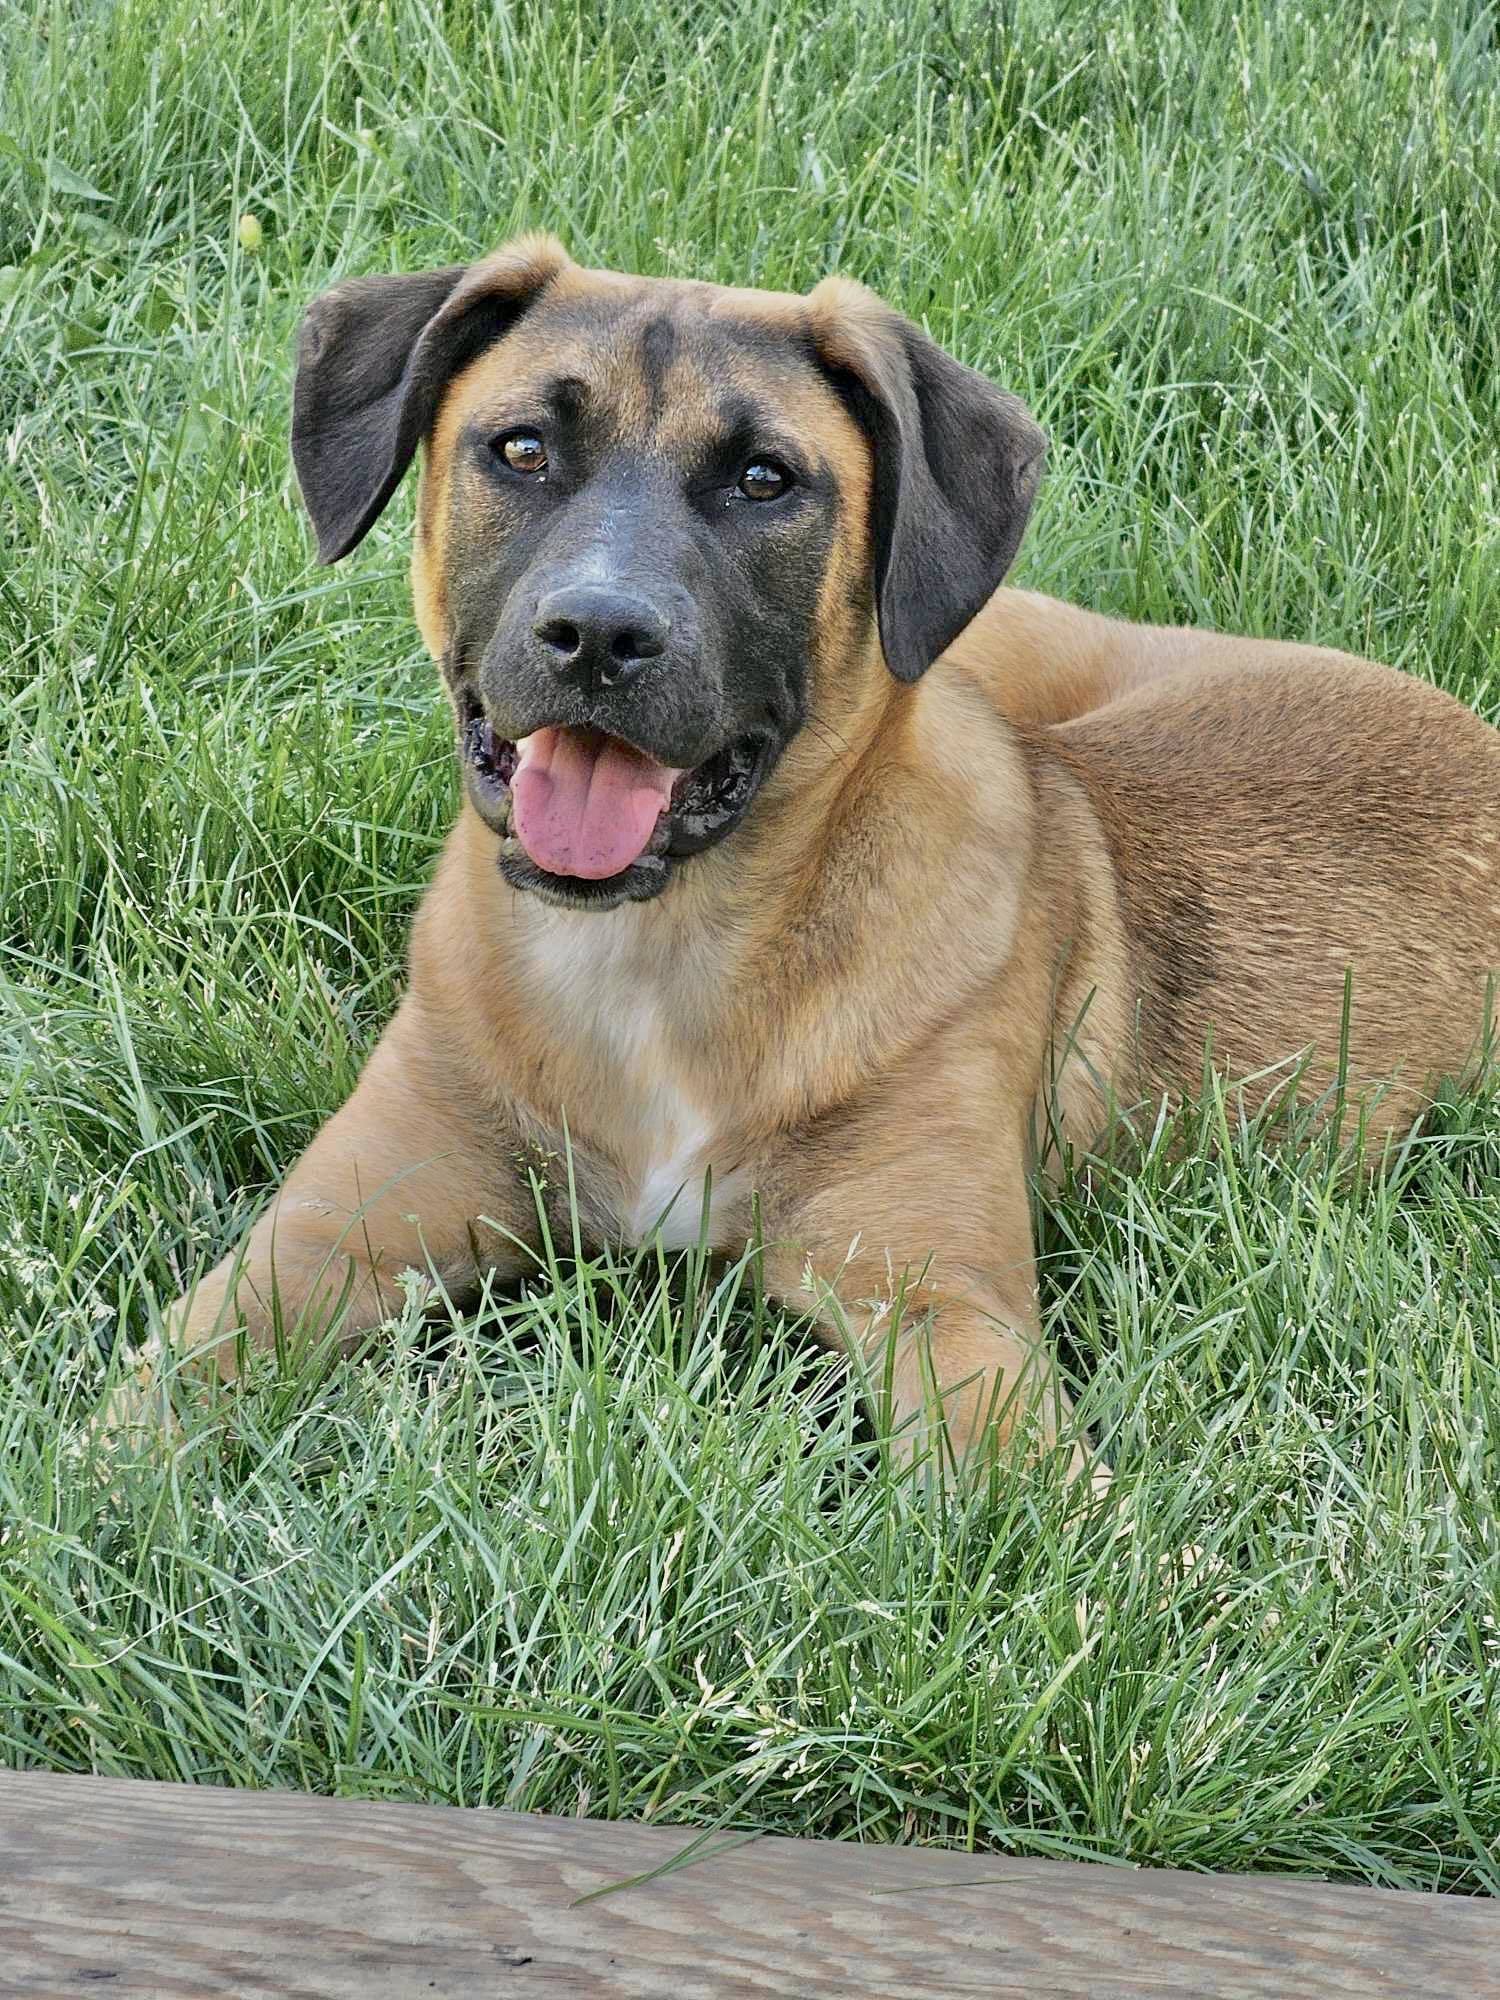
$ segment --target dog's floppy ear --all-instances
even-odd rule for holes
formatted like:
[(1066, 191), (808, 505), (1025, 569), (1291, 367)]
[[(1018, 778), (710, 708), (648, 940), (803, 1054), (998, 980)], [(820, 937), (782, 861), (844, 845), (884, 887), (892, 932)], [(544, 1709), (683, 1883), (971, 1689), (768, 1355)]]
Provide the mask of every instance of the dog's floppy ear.
[(808, 296), (814, 342), (825, 367), (869, 440), (873, 466), (870, 522), (876, 609), (881, 643), (890, 670), (902, 681), (914, 681), (959, 634), (1002, 581), (1021, 540), (1040, 480), (1046, 437), (1020, 401), (942, 351), (928, 336), (857, 283), (833, 277)]
[(561, 245), (548, 235), (520, 238), (479, 263), (408, 275), (364, 277), (345, 281), (311, 302), (298, 332), (291, 449), (301, 491), (318, 541), (319, 560), (334, 563), (360, 543), (388, 501), (434, 419), (442, 390), (459, 369), (510, 327), (535, 297), (570, 261)]

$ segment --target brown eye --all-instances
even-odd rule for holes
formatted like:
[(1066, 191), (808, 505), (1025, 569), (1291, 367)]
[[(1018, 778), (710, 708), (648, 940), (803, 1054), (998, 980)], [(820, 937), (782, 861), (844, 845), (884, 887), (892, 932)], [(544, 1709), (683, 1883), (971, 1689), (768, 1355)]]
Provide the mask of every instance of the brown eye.
[(740, 492), (748, 499), (758, 501), (776, 499), (792, 484), (789, 473), (773, 459), (754, 460), (746, 467), (738, 482)]
[(498, 441), (498, 450), (508, 466), (518, 474), (532, 475), (544, 472), (548, 463), (546, 450), (540, 437), (531, 432), (516, 431)]

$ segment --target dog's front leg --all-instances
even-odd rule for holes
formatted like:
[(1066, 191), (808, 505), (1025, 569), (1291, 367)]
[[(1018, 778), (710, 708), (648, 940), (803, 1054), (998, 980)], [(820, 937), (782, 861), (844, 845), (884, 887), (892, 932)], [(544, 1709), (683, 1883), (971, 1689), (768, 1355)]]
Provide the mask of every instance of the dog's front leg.
[[(177, 1302), (167, 1317), (165, 1346), (193, 1375), (224, 1380), (236, 1375), (241, 1338), (250, 1351), (306, 1352), (330, 1339), (344, 1349), (403, 1305), (402, 1274), (411, 1269), (461, 1293), (474, 1291), (483, 1271), (517, 1268), (538, 1229), (515, 1131), (503, 1113), (476, 1104), (474, 1088), (431, 1023), (409, 999), (383, 1035), (348, 1101), (322, 1128), (245, 1240)], [(162, 1343), (151, 1343), (111, 1407), (109, 1427), (166, 1421), (161, 1399)]]
[[(823, 1338), (852, 1352), (879, 1410), (886, 1405), (901, 1455), (973, 1466), (992, 1450), (1027, 1455), (1052, 1446), (1067, 1425), (1071, 1407), (1040, 1329), (1029, 1204), (1019, 1137), (1012, 1155), (999, 1158), (992, 1131), (950, 1134), (941, 1155), (920, 1146), (899, 1149), (884, 1131), (841, 1148), (837, 1171), (778, 1204), (768, 1222), (764, 1267), (768, 1288), (788, 1302), (812, 1307)], [(1100, 1475), (1081, 1440), (1069, 1442), (1069, 1471)]]

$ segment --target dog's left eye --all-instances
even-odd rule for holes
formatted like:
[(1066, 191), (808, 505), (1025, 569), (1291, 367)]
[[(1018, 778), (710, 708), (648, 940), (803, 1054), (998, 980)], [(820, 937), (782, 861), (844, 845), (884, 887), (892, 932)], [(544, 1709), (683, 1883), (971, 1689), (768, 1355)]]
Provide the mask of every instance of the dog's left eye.
[(745, 468), (738, 482), (739, 491), (748, 499), (758, 501), (775, 499), (785, 492), (792, 483), (791, 476), (784, 466), (769, 457), (752, 460)]

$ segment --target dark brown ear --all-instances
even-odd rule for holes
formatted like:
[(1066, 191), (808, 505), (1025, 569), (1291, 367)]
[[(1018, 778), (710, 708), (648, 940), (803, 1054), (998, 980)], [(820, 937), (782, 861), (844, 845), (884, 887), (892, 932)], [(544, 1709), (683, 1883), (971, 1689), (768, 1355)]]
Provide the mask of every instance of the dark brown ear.
[(869, 441), (872, 453), (871, 534), (876, 608), (881, 642), (889, 668), (902, 681), (914, 681), (960, 633), (1002, 581), (1021, 540), (1040, 481), (1046, 438), (1022, 403), (946, 353), (924, 333), (852, 281), (835, 278), (822, 282), (809, 296), (815, 343), (825, 365)]
[(298, 331), (291, 450), (300, 487), (318, 542), (319, 560), (330, 564), (353, 550), (378, 518), (432, 424), (443, 388), (464, 365), (511, 327), (532, 300), (570, 261), (559, 243), (548, 235), (520, 238), (479, 263), (408, 275), (357, 278), (344, 282), (312, 301)]

